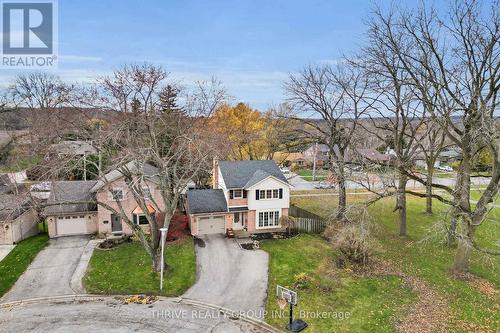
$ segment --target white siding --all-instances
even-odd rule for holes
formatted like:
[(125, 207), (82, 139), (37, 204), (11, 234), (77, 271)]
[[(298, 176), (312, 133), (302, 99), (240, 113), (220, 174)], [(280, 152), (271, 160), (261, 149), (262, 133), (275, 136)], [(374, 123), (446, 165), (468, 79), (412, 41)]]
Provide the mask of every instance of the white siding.
[[(270, 210), (277, 209), (289, 208), (290, 192), (290, 187), (282, 182), (279, 181), (271, 177), (255, 185), (248, 189), (247, 197), (248, 199), (248, 210)], [(278, 189), (283, 188), (283, 199), (264, 199), (256, 200), (256, 196), (255, 192), (257, 189), (262, 190), (269, 190)]]

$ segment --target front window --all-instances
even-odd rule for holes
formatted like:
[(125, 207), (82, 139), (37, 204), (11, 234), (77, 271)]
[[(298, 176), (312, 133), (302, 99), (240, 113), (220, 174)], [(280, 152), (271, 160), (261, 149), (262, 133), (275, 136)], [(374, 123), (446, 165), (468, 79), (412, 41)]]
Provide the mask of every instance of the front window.
[(268, 211), (264, 212), (259, 212), (259, 216), (258, 225), (259, 228), (276, 227), (279, 226), (279, 211)]
[(267, 190), (260, 190), (259, 193), (259, 199), (279, 199), (279, 194), (280, 190), (278, 189), (271, 189)]
[(149, 224), (149, 223), (145, 214), (134, 214), (133, 219), (134, 217), (134, 223), (138, 225), (145, 225)]
[(144, 198), (148, 198), (148, 199), (152, 198), (151, 189), (149, 187), (146, 187), (142, 188), (142, 191), (144, 195)]
[(234, 190), (233, 191), (233, 197), (236, 198), (242, 198), (243, 196), (242, 189), (236, 189)]

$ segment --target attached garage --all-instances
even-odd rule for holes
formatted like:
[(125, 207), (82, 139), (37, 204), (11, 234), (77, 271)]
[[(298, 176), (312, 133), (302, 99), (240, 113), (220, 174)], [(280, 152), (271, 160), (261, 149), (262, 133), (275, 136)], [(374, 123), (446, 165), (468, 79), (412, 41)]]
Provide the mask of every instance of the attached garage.
[(86, 220), (84, 215), (80, 215), (78, 216), (59, 216), (56, 221), (56, 232), (58, 236), (76, 235), (81, 234), (86, 234), (88, 233)]
[(217, 234), (221, 234), (225, 233), (225, 219), (223, 215), (219, 215), (215, 216), (199, 217), (198, 220), (198, 235)]

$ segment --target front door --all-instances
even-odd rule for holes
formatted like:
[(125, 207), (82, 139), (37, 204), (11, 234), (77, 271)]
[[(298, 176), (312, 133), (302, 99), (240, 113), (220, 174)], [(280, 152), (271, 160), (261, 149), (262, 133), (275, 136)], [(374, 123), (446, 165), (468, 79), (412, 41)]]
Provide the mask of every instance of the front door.
[(113, 233), (121, 233), (122, 231), (122, 225), (121, 220), (119, 216), (114, 214), (111, 214), (112, 230)]
[(233, 223), (233, 229), (235, 230), (239, 230), (243, 229), (243, 213), (239, 212), (235, 213), (234, 212)]

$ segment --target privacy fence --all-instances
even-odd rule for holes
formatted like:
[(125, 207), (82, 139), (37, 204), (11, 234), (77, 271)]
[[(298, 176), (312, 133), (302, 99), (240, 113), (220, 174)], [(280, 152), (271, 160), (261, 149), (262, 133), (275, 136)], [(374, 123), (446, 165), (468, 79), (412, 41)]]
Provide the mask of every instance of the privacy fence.
[(291, 205), (289, 211), (290, 216), (294, 217), (294, 223), (289, 227), (292, 232), (317, 233), (322, 233), (326, 227), (328, 223), (321, 217), (313, 213), (299, 207)]

